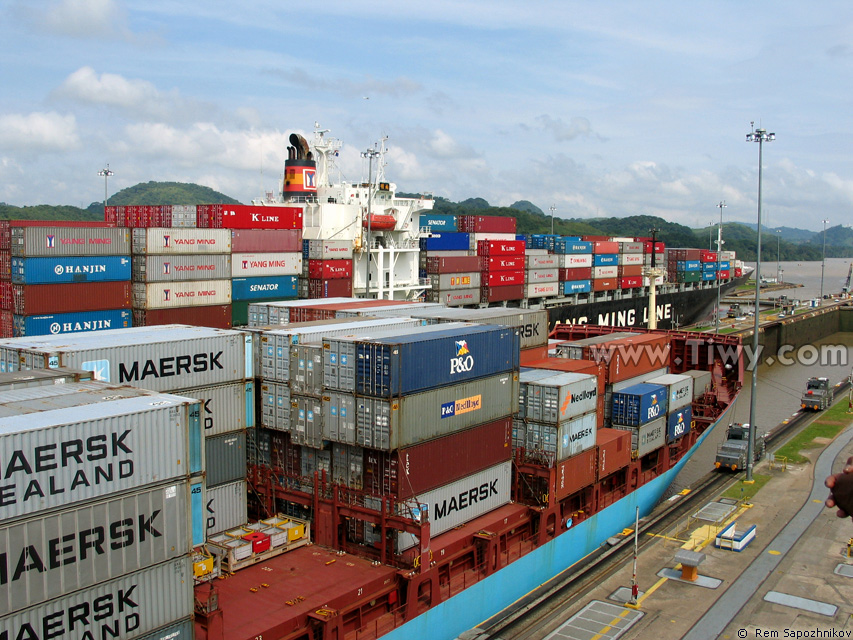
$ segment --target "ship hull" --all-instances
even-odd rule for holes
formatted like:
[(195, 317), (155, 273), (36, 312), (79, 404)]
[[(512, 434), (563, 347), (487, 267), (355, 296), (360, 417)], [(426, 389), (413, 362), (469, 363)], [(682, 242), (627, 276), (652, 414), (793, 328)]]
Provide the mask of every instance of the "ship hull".
[(674, 467), (620, 500), (573, 527), (565, 533), (449, 599), (383, 636), (383, 640), (407, 640), (414, 637), (424, 637), (423, 630), (428, 628), (430, 640), (452, 640), (461, 633), (480, 624), (595, 551), (607, 539), (628, 527), (633, 527), (638, 507), (641, 518), (648, 515), (689, 459), (715, 427), (727, 418), (732, 402), (719, 419), (703, 432), (695, 444)]

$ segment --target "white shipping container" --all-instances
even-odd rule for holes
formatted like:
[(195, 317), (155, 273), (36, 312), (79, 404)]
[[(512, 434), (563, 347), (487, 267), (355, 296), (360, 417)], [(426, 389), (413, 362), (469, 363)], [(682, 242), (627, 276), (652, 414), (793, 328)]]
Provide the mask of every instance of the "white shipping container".
[(429, 276), (431, 285), (433, 289), (443, 291), (461, 289), (468, 289), (480, 287), (481, 281), (481, 272), (470, 272), (468, 273), (460, 273), (430, 274)]
[(619, 265), (642, 265), (644, 262), (644, 257), (641, 251), (640, 253), (623, 253), (619, 254)]
[(284, 325), (289, 324), (290, 309), (303, 306), (314, 306), (318, 304), (333, 304), (351, 302), (355, 302), (356, 298), (344, 297), (334, 297), (336, 298), (289, 300), (253, 303), (249, 305), (249, 326), (258, 327), (273, 325)]
[(479, 304), (481, 300), (481, 290), (478, 288), (470, 289), (457, 289), (441, 291), (435, 290), (427, 290), (427, 300), (430, 302), (436, 302), (444, 304), (448, 306), (462, 306), (475, 304)]
[(132, 238), (132, 253), (153, 255), (190, 254), (206, 253), (211, 254), (226, 254), (231, 252), (231, 229), (152, 227), (150, 228), (134, 228)]
[[(655, 285), (662, 285), (664, 282), (664, 276), (663, 275), (655, 277)], [(647, 276), (643, 278), (643, 287), (647, 287), (651, 286), (651, 279)]]
[(315, 239), (309, 240), (308, 251), (308, 255), (309, 259), (329, 260), (332, 259), (353, 259), (353, 244), (351, 240), (331, 240)]
[(531, 250), (526, 250), (526, 269), (554, 269), (559, 268), (559, 256), (551, 254), (539, 255), (531, 254)]
[(618, 266), (600, 266), (593, 268), (593, 278), (597, 279), (600, 278), (616, 278), (618, 275)]
[(154, 282), (150, 283), (134, 282), (132, 286), (132, 293), (133, 307), (148, 310), (182, 307), (224, 305), (231, 304), (231, 279), (212, 280), (169, 282)]
[(200, 419), (205, 437), (209, 437), (242, 430), (255, 426), (255, 418), (254, 381), (238, 381), (231, 383), (181, 390), (180, 395), (200, 400)]
[(192, 616), (194, 609), (192, 560), (188, 555), (115, 579), (97, 585), (0, 618), (0, 638), (9, 639), (37, 638), (41, 640), (48, 638), (80, 639), (125, 638), (137, 638), (179, 620)]
[(527, 283), (538, 283), (559, 282), (559, 271), (555, 268), (546, 268), (544, 269), (528, 269), (525, 274)]
[(185, 255), (136, 255), (132, 257), (132, 277), (135, 282), (167, 282), (197, 280), (231, 279), (231, 256), (226, 254), (187, 254)]
[(297, 252), (285, 252), (281, 253), (232, 253), (232, 278), (267, 276), (301, 275), (302, 267), (302, 254)]
[(516, 240), (516, 234), (512, 233), (486, 232), (479, 233), (469, 233), (469, 246), (470, 250), (475, 251), (477, 250), (479, 241), (512, 241)]
[(736, 258), (736, 252), (728, 250), (726, 251), (721, 251), (719, 254), (719, 261), (734, 261)]
[(635, 242), (631, 239), (627, 239), (627, 241), (620, 241), (620, 254), (642, 254), (644, 250), (644, 242)]
[(559, 462), (591, 448), (596, 445), (597, 413), (593, 411), (584, 415), (559, 424), (557, 436), (557, 461)]
[(549, 283), (531, 283), (526, 285), (525, 289), (527, 298), (532, 298), (556, 296), (559, 295), (560, 290), (558, 282), (553, 282)]
[(667, 374), (645, 379), (644, 382), (664, 386), (668, 389), (668, 399), (667, 412), (673, 412), (691, 404), (693, 399), (693, 379), (691, 376), (682, 374)]
[(221, 532), (239, 527), (247, 522), (247, 497), (248, 493), (246, 480), (238, 480), (238, 481), (207, 488), (205, 510), (207, 537)]
[(521, 387), (519, 417), (541, 423), (559, 423), (596, 410), (598, 398), (598, 381), (596, 376), (571, 372), (562, 373), (554, 371), (549, 375), (540, 375), (541, 368), (520, 373)]
[(559, 268), (570, 268), (593, 267), (593, 258), (592, 254), (559, 254)]
[[(417, 498), (420, 505), (420, 511), (426, 510), (430, 523), (430, 534), (433, 538), (437, 535), (470, 521), (508, 503), (511, 497), (511, 461), (507, 461), (457, 481), (422, 494)], [(413, 534), (399, 533), (397, 539), (397, 553), (418, 545), (418, 540)]]

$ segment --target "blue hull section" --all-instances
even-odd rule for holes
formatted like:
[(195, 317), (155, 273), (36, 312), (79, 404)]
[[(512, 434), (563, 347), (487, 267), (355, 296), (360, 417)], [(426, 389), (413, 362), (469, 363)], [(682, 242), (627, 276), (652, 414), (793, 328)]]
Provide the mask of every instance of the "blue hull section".
[(628, 527), (633, 528), (637, 506), (641, 517), (648, 515), (692, 455), (716, 426), (725, 420), (733, 402), (714, 424), (703, 433), (694, 447), (670, 470), (626, 497), (579, 524), (547, 544), (514, 562), (503, 569), (383, 636), (383, 640), (407, 640), (424, 637), (424, 630), (428, 628), (430, 640), (452, 640), (465, 631), (471, 629), (499, 612), (594, 551), (608, 538)]

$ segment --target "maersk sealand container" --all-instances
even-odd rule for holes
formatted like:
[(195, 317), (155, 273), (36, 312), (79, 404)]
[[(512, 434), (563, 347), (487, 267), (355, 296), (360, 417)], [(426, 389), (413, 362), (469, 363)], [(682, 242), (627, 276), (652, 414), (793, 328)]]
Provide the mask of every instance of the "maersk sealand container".
[(383, 338), (358, 343), (357, 351), (356, 394), (386, 398), (394, 397), (519, 369), (520, 338), (518, 328), (491, 325), (474, 326), (416, 335)]

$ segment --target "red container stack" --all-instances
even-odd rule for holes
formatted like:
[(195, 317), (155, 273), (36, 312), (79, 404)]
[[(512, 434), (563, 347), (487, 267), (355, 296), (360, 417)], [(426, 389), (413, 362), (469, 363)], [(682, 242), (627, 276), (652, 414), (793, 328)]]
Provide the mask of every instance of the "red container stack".
[(342, 297), (351, 296), (354, 271), (353, 252), (353, 243), (347, 240), (329, 240), (315, 239), (313, 240), (304, 240), (302, 249), (303, 261), (302, 276), (300, 280), (300, 297), (317, 298)]
[(480, 301), (485, 302), (495, 302), (520, 299), (524, 297), (525, 289), (525, 245), (524, 241), (508, 240), (480, 240), (477, 244), (477, 253), (481, 260)]

